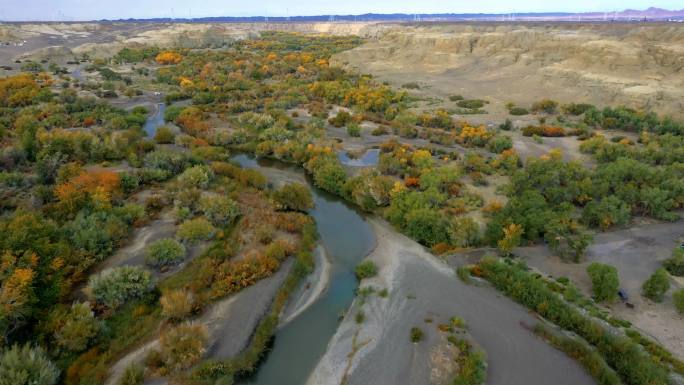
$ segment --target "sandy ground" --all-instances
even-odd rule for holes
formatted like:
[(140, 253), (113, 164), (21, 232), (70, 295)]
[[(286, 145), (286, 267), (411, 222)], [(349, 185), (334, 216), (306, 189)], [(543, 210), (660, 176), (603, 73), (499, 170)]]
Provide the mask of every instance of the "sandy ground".
[[(256, 326), (269, 309), (277, 293), (291, 270), (294, 261), (290, 258), (283, 263), (278, 271), (271, 277), (264, 279), (234, 295), (221, 300), (212, 305), (200, 316), (192, 321), (206, 326), (208, 331), (211, 344), (207, 347), (206, 358), (227, 359), (235, 356), (247, 347)], [(133, 363), (143, 363), (146, 356), (149, 352), (159, 347), (159, 340), (154, 339), (125, 356), (112, 366), (110, 376), (104, 385), (115, 385), (127, 367)], [(152, 384), (162, 384), (167, 382), (163, 379), (153, 379), (145, 383)]]
[(331, 272), (331, 264), (327, 253), (322, 245), (319, 245), (314, 252), (315, 264), (314, 270), (300, 286), (288, 302), (280, 317), (279, 327), (283, 327), (307, 309), (324, 293), (328, 286)]
[[(501, 385), (593, 384), (593, 380), (576, 362), (537, 338), (529, 331), (521, 326), (521, 322), (534, 325), (535, 320), (526, 310), (490, 288), (467, 285), (456, 278), (452, 269), (435, 258), (417, 243), (399, 234), (381, 220), (370, 219), (378, 238), (378, 246), (369, 257), (379, 266), (379, 275), (362, 283), (362, 287), (388, 288), (389, 295), (386, 299), (373, 294), (364, 301), (357, 297), (330, 343), (326, 352), (309, 379), (308, 385), (331, 384), (413, 384), (429, 384), (432, 372), (435, 368), (430, 357), (433, 347), (440, 343), (440, 335), (436, 330), (437, 324), (455, 315), (463, 317), (469, 326), (472, 336), (488, 354), (488, 385)], [(420, 327), (425, 333), (425, 339), (417, 344), (410, 343), (409, 332), (413, 326)], [(355, 322), (355, 315), (362, 309), (367, 319), (360, 325)], [(426, 323), (426, 319), (431, 319), (433, 323)]]
[(208, 350), (207, 357), (218, 359), (227, 359), (233, 357), (246, 348), (251, 338), (254, 329), (263, 316), (267, 313), (277, 293), (291, 270), (294, 260), (290, 258), (282, 264), (277, 273), (266, 279), (261, 280), (255, 284), (241, 291), (228, 299), (220, 301), (207, 310), (198, 321), (207, 325), (212, 343)]
[(617, 316), (629, 321), (636, 327), (653, 337), (669, 350), (680, 358), (684, 360), (684, 318), (676, 312), (670, 294), (683, 285), (675, 280), (664, 302), (659, 304), (643, 298), (640, 294), (642, 284), (654, 271), (660, 267), (663, 260), (669, 258), (680, 237), (684, 236), (684, 220), (672, 223), (661, 223), (638, 226), (627, 229), (596, 234), (593, 244), (588, 248), (584, 262), (577, 264), (564, 263), (544, 245), (516, 249), (515, 253), (523, 258), (532, 266), (547, 274), (557, 277), (564, 276), (570, 278), (587, 295), (591, 296), (591, 283), (585, 269), (592, 262), (606, 263), (617, 267), (621, 288), (626, 291), (635, 307), (631, 309), (618, 302), (608, 306)]

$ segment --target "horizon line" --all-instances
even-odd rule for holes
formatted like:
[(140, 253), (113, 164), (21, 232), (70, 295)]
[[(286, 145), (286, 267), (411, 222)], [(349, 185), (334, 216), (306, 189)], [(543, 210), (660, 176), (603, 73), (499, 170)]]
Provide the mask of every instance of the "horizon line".
[[(144, 17), (135, 17), (112, 19), (72, 19), (68, 18), (49, 20), (0, 20), (0, 23), (54, 23), (65, 22), (69, 23), (80, 22), (130, 22), (139, 21), (143, 22), (164, 21), (207, 21), (211, 19), (224, 19), (224, 21), (257, 21), (254, 19), (262, 19), (268, 23), (270, 18), (274, 21), (293, 21), (290, 19), (312, 19), (308, 21), (327, 21), (315, 19), (333, 18), (330, 22), (335, 22), (334, 18), (350, 18), (355, 20), (339, 20), (343, 21), (355, 21), (360, 17), (378, 17), (372, 20), (364, 21), (393, 21), (402, 20), (397, 18), (406, 17), (408, 21), (424, 21), (422, 20), (411, 20), (410, 17), (442, 18), (451, 17), (455, 20), (465, 20), (469, 17), (479, 18), (494, 17), (504, 17), (512, 15), (516, 17), (555, 16), (590, 15), (601, 16), (612, 15), (610, 16), (620, 15), (624, 18), (629, 16), (624, 14), (631, 12), (638, 13), (644, 13), (650, 10), (657, 10), (662, 12), (679, 14), (675, 17), (684, 17), (684, 9), (669, 9), (654, 7), (649, 7), (642, 10), (636, 9), (624, 9), (620, 11), (612, 10), (575, 12), (559, 11), (548, 11), (544, 12), (536, 11), (510, 12), (495, 13), (489, 12), (475, 12), (457, 13), (453, 12), (419, 13), (404, 13), (400, 12), (386, 13), (377, 13), (371, 12), (359, 14), (328, 14), (306, 15), (270, 15), (232, 16), (227, 15), (217, 16), (175, 17), (164, 16)], [(668, 16), (662, 16), (657, 20), (666, 20)], [(382, 19), (382, 17), (394, 17), (387, 19)]]

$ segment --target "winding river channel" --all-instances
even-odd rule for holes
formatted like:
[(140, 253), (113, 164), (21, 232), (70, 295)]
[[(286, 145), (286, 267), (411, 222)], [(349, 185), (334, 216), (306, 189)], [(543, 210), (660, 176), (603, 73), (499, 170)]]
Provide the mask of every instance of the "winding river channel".
[[(376, 237), (386, 239), (356, 209), (340, 199), (316, 188), (300, 168), (280, 162), (257, 158), (246, 154), (237, 154), (230, 158), (243, 167), (260, 170), (275, 187), (284, 182), (299, 181), (308, 183), (316, 206), (308, 213), (315, 219), (321, 246), (325, 251), (317, 264), (329, 266), (329, 274), (312, 275), (312, 285), (323, 282), (328, 278), (326, 289), (308, 306), (299, 307), (295, 300), (297, 311), (289, 315), (276, 333), (272, 347), (252, 377), (240, 379), (239, 384), (276, 385), (301, 385), (306, 383), (341, 325), (340, 317), (351, 307), (358, 283), (354, 275), (354, 267), (376, 247)], [(471, 327), (472, 334), (488, 354), (490, 367), (488, 383), (495, 385), (528, 384), (588, 385), (594, 383), (589, 375), (572, 359), (539, 339), (519, 324), (523, 321), (532, 324), (535, 320), (524, 308), (488, 288), (467, 285), (454, 278), (452, 274), (443, 274), (419, 257), (401, 262), (406, 270), (402, 289), (392, 299), (409, 305), (398, 308), (409, 317), (400, 317), (396, 314), (385, 320), (387, 329), (400, 328), (396, 335), (400, 335), (411, 327), (406, 322), (419, 323), (426, 311), (440, 310), (444, 314), (459, 311)], [(363, 362), (374, 367), (360, 370), (362, 380), (364, 373), (376, 373), (387, 370), (403, 377), (393, 378), (382, 376), (384, 383), (393, 384), (405, 381), (412, 372), (411, 359), (412, 349), (401, 349), (401, 354), (386, 349), (397, 349), (395, 343), (386, 343), (374, 353), (379, 356)], [(157, 128), (164, 124), (162, 103), (156, 113), (149, 118), (144, 130), (152, 137)], [(343, 163), (358, 162), (363, 166), (374, 162), (376, 154), (371, 152), (358, 160), (340, 156)], [(413, 241), (407, 241), (405, 253), (394, 257), (406, 259), (416, 249)], [(334, 362), (346, 359), (345, 353)], [(313, 288), (306, 288), (307, 293), (316, 292)], [(416, 298), (422, 299), (406, 302), (406, 298)], [(369, 379), (357, 383), (367, 384)]]
[[(321, 242), (327, 253), (331, 267), (330, 279), (327, 289), (316, 302), (281, 328), (276, 334), (273, 347), (254, 376), (243, 380), (241, 384), (276, 385), (300, 385), (306, 383), (307, 378), (326, 349), (328, 343), (338, 327), (340, 315), (346, 311), (353, 300), (357, 282), (353, 271), (355, 267), (372, 249), (375, 243), (373, 230), (360, 213), (340, 199), (309, 184), (313, 195), (315, 207), (308, 213), (315, 219)], [(258, 169), (268, 175), (270, 180), (289, 180), (291, 175), (300, 175), (304, 173), (295, 167), (272, 161), (254, 158), (241, 153), (231, 158), (245, 168)]]

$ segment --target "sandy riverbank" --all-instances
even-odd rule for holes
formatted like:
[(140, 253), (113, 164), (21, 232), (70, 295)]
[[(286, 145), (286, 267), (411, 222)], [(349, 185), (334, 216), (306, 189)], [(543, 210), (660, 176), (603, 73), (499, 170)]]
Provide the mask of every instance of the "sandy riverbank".
[[(206, 357), (222, 360), (233, 357), (246, 348), (257, 325), (268, 311), (278, 291), (293, 267), (294, 260), (291, 258), (284, 262), (278, 271), (271, 277), (264, 279), (234, 295), (221, 300), (212, 305), (200, 316), (192, 321), (206, 326), (209, 333), (209, 340), (211, 344), (207, 349)], [(156, 339), (149, 342), (128, 354), (112, 366), (111, 373), (105, 385), (115, 385), (118, 381), (126, 368), (133, 363), (143, 363), (146, 356), (151, 350), (158, 348), (160, 342)]]
[(331, 264), (328, 255), (323, 245), (319, 245), (314, 252), (315, 266), (314, 271), (305, 279), (291, 299), (281, 315), (279, 327), (283, 327), (307, 309), (320, 298), (327, 288), (329, 284), (331, 271)]
[[(456, 315), (466, 320), (473, 338), (487, 352), (489, 365), (487, 383), (491, 385), (510, 384), (543, 385), (549, 384), (564, 385), (594, 384), (593, 380), (575, 361), (543, 342), (528, 330), (522, 327), (520, 323), (535, 324), (535, 320), (525, 309), (490, 288), (467, 285), (457, 279), (452, 269), (435, 258), (420, 245), (395, 231), (386, 222), (376, 219), (369, 219), (377, 235), (378, 245), (369, 257), (379, 268), (379, 276), (362, 281), (362, 287), (372, 286), (379, 290), (387, 288), (389, 295), (385, 298), (374, 293), (363, 301), (357, 298), (339, 327), (327, 350), (309, 379), (308, 385), (357, 384), (391, 385), (396, 384), (428, 385), (435, 366), (430, 359), (430, 352), (441, 340), (437, 325)], [(410, 327), (420, 327), (425, 334), (424, 340), (416, 344), (409, 342)], [(355, 318), (358, 311), (363, 311), (366, 320), (357, 325)]]

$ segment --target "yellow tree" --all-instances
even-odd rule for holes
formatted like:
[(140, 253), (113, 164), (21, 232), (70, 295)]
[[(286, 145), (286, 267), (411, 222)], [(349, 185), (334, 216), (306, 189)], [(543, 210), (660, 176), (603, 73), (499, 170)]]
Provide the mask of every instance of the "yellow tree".
[(523, 226), (515, 224), (511, 224), (503, 228), (504, 236), (501, 240), (500, 239), (497, 243), (499, 250), (506, 255), (509, 255), (515, 247), (519, 246), (521, 242), (521, 238), (524, 231)]

